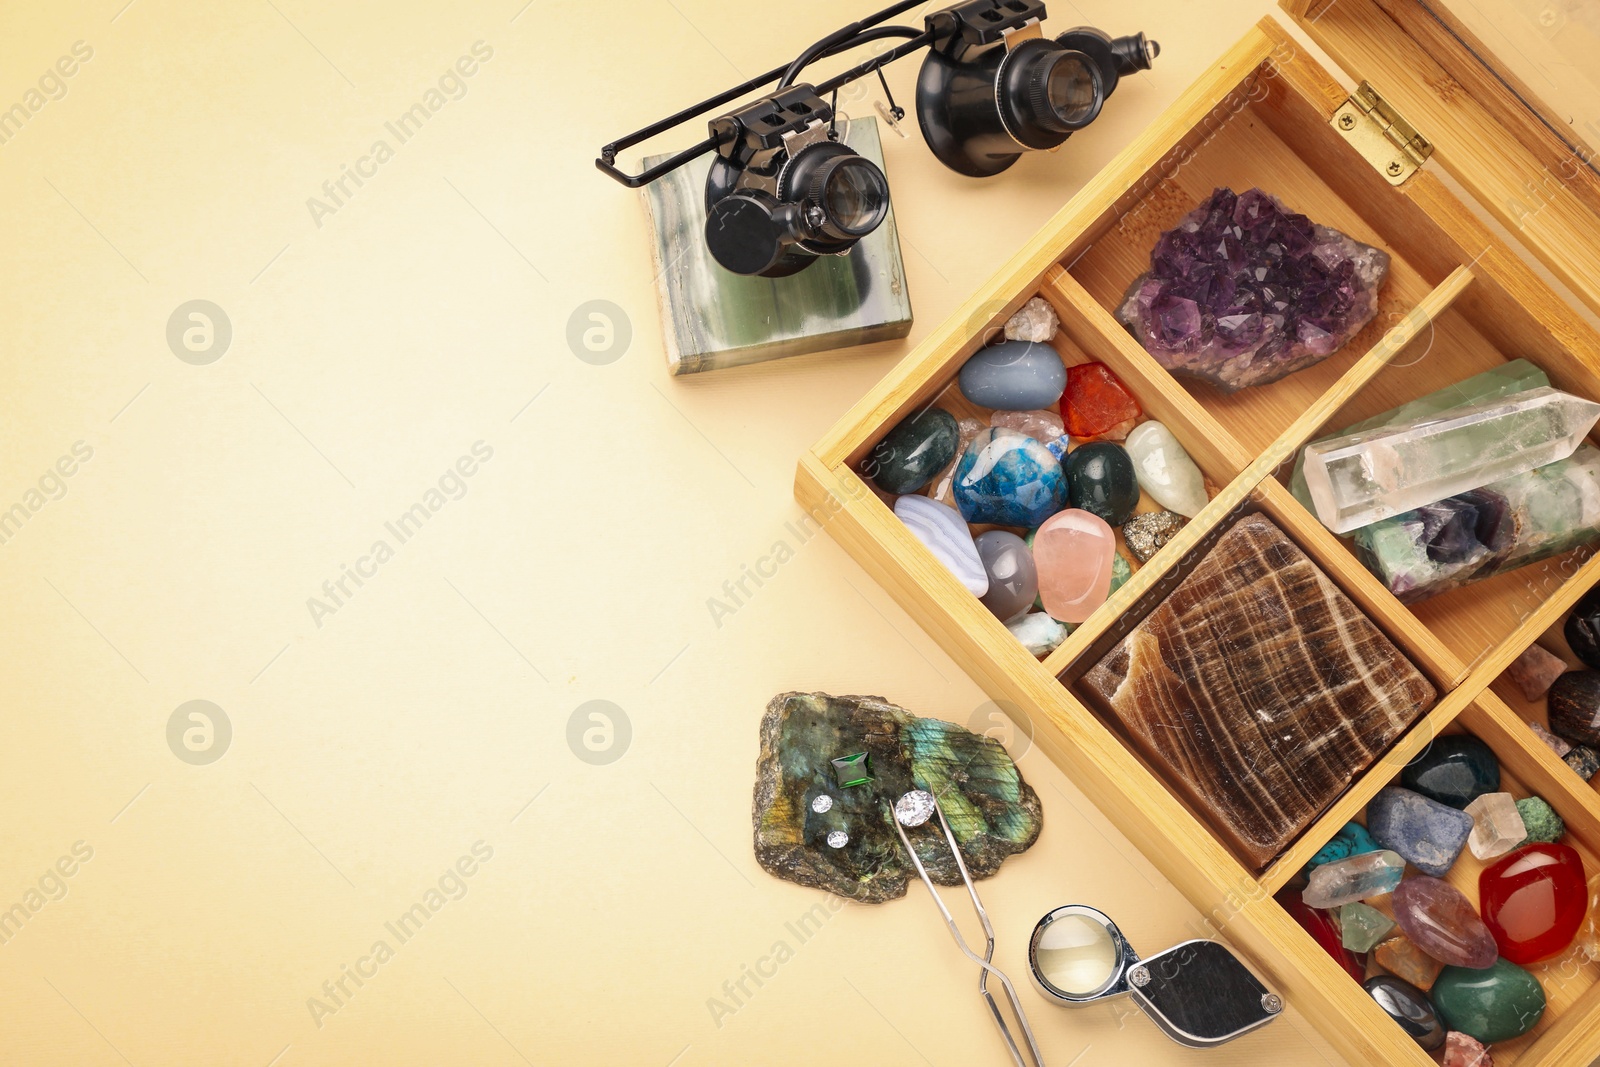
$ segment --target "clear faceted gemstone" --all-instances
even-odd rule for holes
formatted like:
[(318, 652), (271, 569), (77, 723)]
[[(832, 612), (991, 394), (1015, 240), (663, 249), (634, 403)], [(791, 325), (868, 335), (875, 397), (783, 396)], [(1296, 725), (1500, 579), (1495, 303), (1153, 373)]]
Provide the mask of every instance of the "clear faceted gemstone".
[(813, 811), (820, 814), (828, 812), (833, 807), (833, 799), (830, 795), (824, 794), (820, 794), (812, 800), (810, 807)]
[(921, 789), (908, 791), (895, 802), (895, 814), (898, 821), (906, 827), (916, 827), (924, 824), (932, 817), (936, 808), (936, 802), (932, 793)]
[(832, 848), (837, 849), (842, 848), (849, 843), (849, 837), (848, 833), (842, 830), (835, 830), (828, 833), (826, 837), (827, 844)]

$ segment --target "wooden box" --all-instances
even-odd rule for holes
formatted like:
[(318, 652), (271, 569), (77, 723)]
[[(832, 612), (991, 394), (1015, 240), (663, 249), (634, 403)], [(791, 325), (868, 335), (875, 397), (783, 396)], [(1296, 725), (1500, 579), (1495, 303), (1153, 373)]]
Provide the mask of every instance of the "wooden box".
[[(1188, 898), (1352, 1063), (1424, 1065), (1432, 1062), (1273, 899), (1312, 855), (1438, 734), (1466, 729), (1488, 743), (1501, 758), (1508, 792), (1543, 795), (1562, 816), (1591, 873), (1600, 873), (1600, 796), (1529, 731), (1524, 720), (1543, 716), (1497, 679), (1513, 658), (1542, 635), (1559, 652), (1559, 619), (1600, 574), (1600, 563), (1581, 550), (1409, 606), (1399, 603), (1285, 488), (1293, 456), (1311, 439), (1513, 358), (1527, 357), (1559, 388), (1600, 400), (1600, 337), (1425, 167), (1396, 176), (1342, 133), (1338, 117), (1352, 97), (1270, 17), (1255, 28), (1051, 221), (1044, 231), (868, 394), (798, 465), (796, 496), (990, 694), (1029, 717), (1037, 743)], [(1440, 696), (1429, 712), (1267, 868), (1248, 869), (1075, 688), (1093, 647), (1126, 618), (1138, 617), (1223, 522), (1242, 507), (1263, 510), (1316, 561), (1433, 682)], [(1054, 344), (1065, 362), (1104, 361), (1179, 439), (1211, 482), (1212, 502), (1046, 660), (1037, 660), (919, 543), (857, 471), (864, 457), (890, 427), (935, 399), (959, 413), (968, 406), (952, 384), (959, 368), (1021, 304), (1038, 294), (1054, 305), (1063, 326)], [(1114, 319), (1112, 311), (1146, 262), (1157, 235), (1220, 185), (1264, 188), (1314, 219), (1388, 251), (1393, 262), (1377, 319), (1331, 359), (1283, 380), (1230, 395), (1172, 378)], [(1404, 36), (1417, 0), (1346, 0), (1324, 5), (1284, 0), (1321, 45), (1411, 107), (1417, 131), (1471, 191), (1489, 197), (1517, 187), (1542, 145), (1537, 135), (1473, 128), (1486, 112), (1451, 74), (1431, 65), (1429, 42)], [(1575, 951), (1533, 968), (1545, 984), (1549, 1008), (1529, 1035), (1493, 1046), (1497, 1064), (1589, 1064), (1600, 1052), (1600, 965)], [(1519, 221), (1543, 259), (1584, 301), (1600, 306), (1600, 227), (1593, 215), (1571, 208), (1586, 192), (1561, 199), (1559, 215)], [(1450, 876), (1476, 902), (1478, 864), (1466, 852)], [(1473, 168), (1496, 159), (1512, 174), (1473, 175)], [(1515, 222), (1516, 205), (1504, 199), (1492, 210)], [(1383, 48), (1371, 41), (1388, 33), (1399, 42)]]

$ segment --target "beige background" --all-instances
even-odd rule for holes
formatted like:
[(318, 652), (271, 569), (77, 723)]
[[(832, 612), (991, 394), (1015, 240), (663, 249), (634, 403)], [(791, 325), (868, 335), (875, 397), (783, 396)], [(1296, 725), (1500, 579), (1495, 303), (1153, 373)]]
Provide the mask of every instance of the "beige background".
[[(1051, 28), (1146, 29), (1164, 45), (1156, 70), (1127, 80), (1093, 128), (987, 184), (945, 172), (913, 137), (885, 145), (918, 325), (907, 342), (676, 382), (665, 375), (640, 199), (593, 170), (600, 143), (786, 57), (870, 4), (820, 0), (794, 12), (708, 0), (559, 5), (552, 0), (437, 3), (71, 1), (0, 6), (0, 108), (25, 99), (79, 40), (94, 51), (0, 150), (5, 239), (0, 509), (59, 488), (0, 549), (5, 742), (0, 748), (0, 909), (64, 887), (0, 947), (0, 1061), (23, 1064), (934, 1064), (1000, 1063), (1003, 1053), (960, 959), (919, 886), (901, 903), (842, 909), (803, 945), (787, 926), (824, 898), (765, 875), (751, 857), (748, 813), (758, 717), (771, 695), (791, 688), (881, 694), (919, 712), (989, 726), (983, 695), (829, 539), (793, 537), (795, 457), (1270, 6), (1265, 0), (1052, 3)], [(1006, 970), (1022, 981), (1024, 939), (1040, 913), (1070, 900), (1102, 905), (1149, 952), (1200, 932), (1198, 915), (1047, 761), (1026, 751), (1020, 762), (1047, 810), (1041, 841), (985, 886)], [(1338, 1062), (1293, 1008), (1270, 1029), (1209, 1055), (1178, 1048), (1123, 1004), (1066, 1013), (1023, 991), (1051, 1065)], [(208, 366), (180, 362), (166, 344), (168, 316), (191, 299), (213, 300), (232, 322), (232, 346)], [(167, 747), (168, 717), (195, 698), (224, 708), (234, 736), (220, 761), (190, 766)], [(613, 301), (631, 321), (631, 345), (608, 365), (580, 361), (566, 343), (568, 316), (589, 300)], [(568, 718), (588, 700), (614, 701), (631, 723), (631, 742), (615, 763), (589, 765), (568, 746)], [(493, 54), (407, 144), (384, 130), (480, 40)], [(407, 544), (385, 530), (481, 440), (493, 455)], [(479, 841), (493, 853), (406, 944), (385, 930)], [(383, 137), (395, 153), (320, 226), (306, 203)], [(795, 555), (718, 626), (706, 603), (782, 540)], [(319, 1025), (306, 1003), (383, 938), (396, 950)], [(395, 552), (332, 612), (315, 621), (306, 602), (384, 538)], [(724, 990), (782, 941), (794, 954), (737, 1005)], [(82, 440), (94, 455), (59, 483), (46, 474)], [(891, 83), (908, 104), (915, 61), (894, 68)]]

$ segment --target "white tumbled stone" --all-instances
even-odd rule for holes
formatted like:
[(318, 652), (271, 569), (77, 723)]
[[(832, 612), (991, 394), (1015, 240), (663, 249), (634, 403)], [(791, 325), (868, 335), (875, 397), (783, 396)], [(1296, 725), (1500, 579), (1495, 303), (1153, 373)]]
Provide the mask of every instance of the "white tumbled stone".
[(1133, 462), (1138, 485), (1164, 508), (1190, 518), (1198, 514), (1208, 501), (1203, 475), (1173, 434), (1161, 422), (1147, 421), (1134, 428), (1127, 436), (1125, 447)]

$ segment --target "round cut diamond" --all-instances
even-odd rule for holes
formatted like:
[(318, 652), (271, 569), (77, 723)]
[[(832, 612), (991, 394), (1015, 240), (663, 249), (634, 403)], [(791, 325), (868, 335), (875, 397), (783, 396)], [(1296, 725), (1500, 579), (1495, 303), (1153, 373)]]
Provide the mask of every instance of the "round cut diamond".
[(815, 812), (819, 814), (828, 812), (833, 807), (833, 799), (830, 795), (824, 794), (820, 794), (811, 801), (811, 809)]
[(936, 807), (935, 797), (929, 791), (917, 789), (907, 792), (898, 799), (895, 805), (895, 814), (897, 819), (903, 826), (912, 827), (923, 825), (932, 817)]
[(842, 848), (849, 842), (849, 836), (844, 830), (835, 830), (828, 833), (826, 840), (829, 846), (836, 849)]

